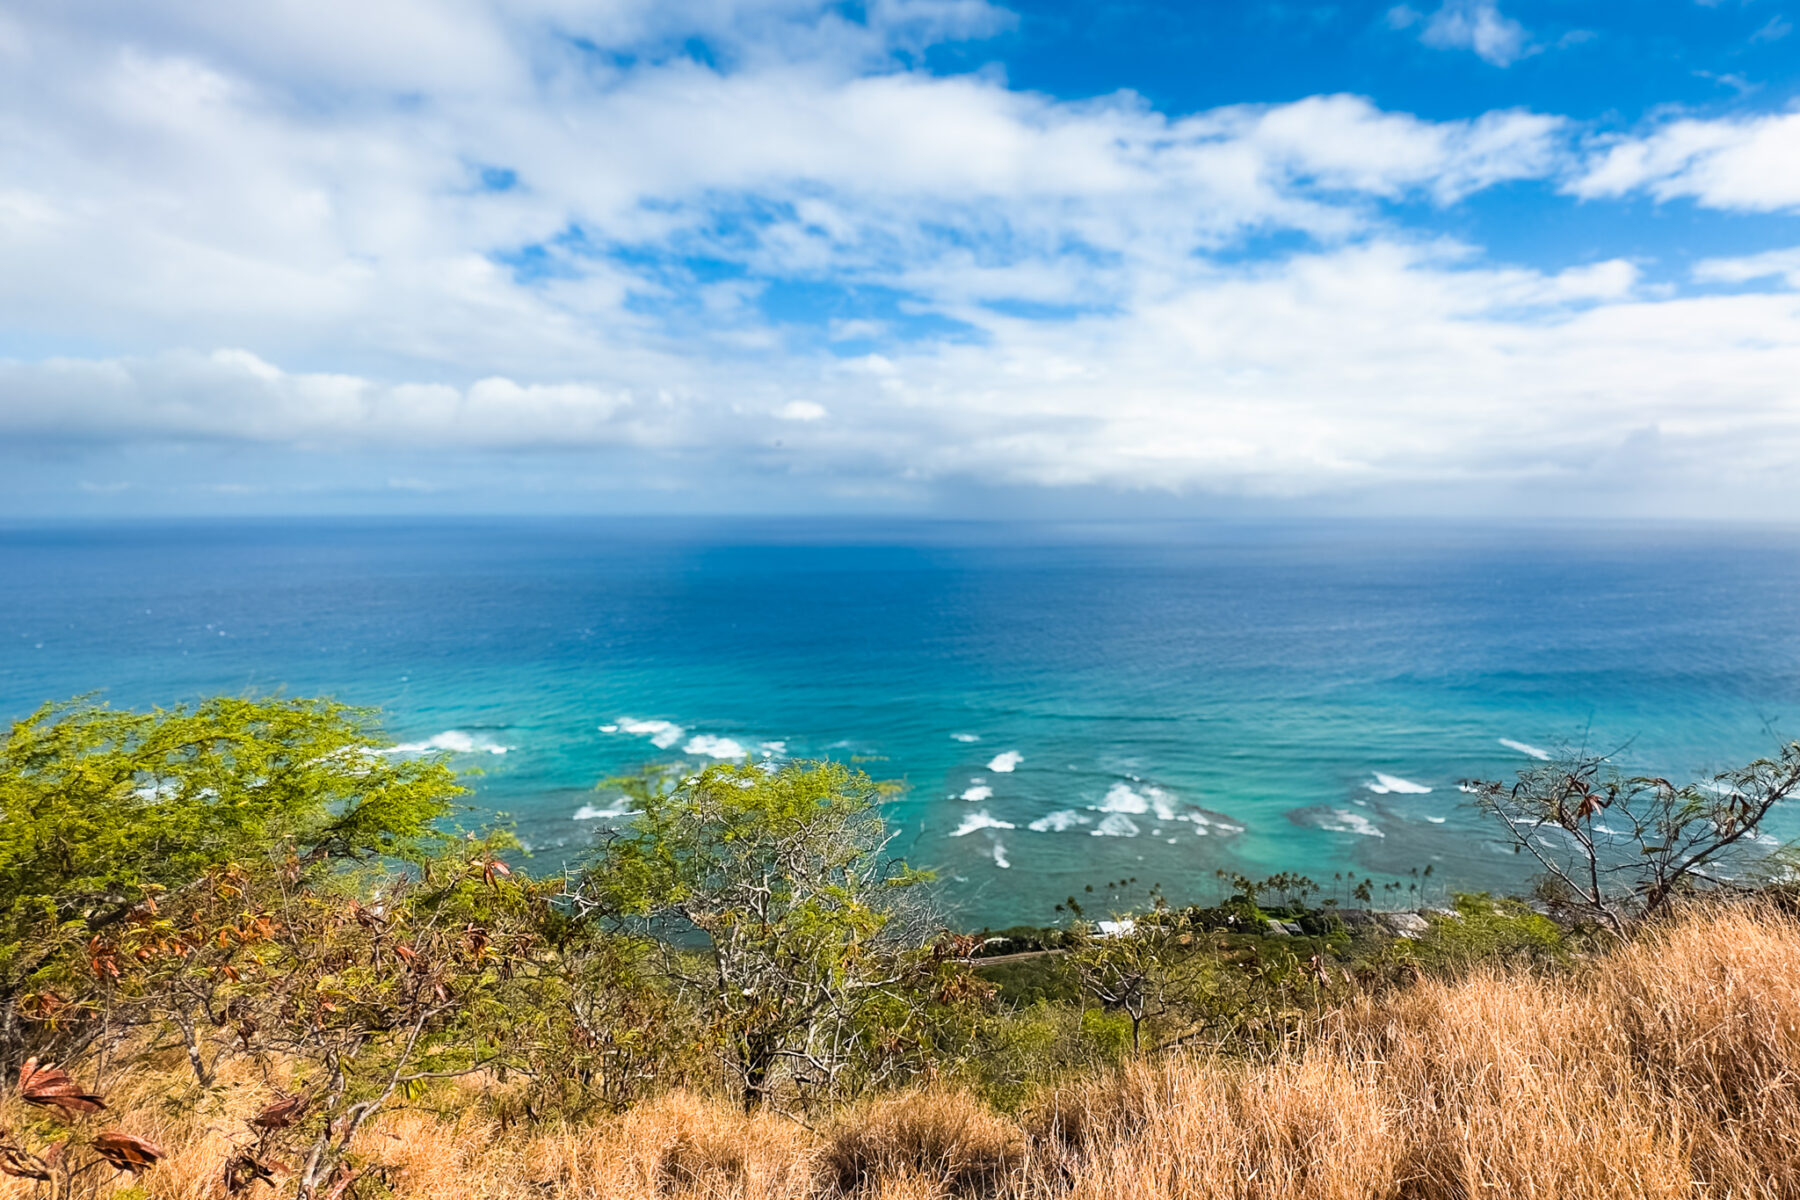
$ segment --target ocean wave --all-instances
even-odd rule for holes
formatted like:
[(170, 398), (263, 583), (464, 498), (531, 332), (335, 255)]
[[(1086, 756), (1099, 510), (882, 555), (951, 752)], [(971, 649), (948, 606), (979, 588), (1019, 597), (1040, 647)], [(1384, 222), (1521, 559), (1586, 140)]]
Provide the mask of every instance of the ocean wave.
[(1535, 746), (1508, 738), (1498, 738), (1499, 744), (1532, 758), (1542, 761), (1549, 761), (1552, 756), (1549, 752)]
[(960, 837), (985, 828), (1002, 829), (1013, 829), (1017, 827), (1013, 824), (996, 818), (984, 809), (964, 817), (956, 830), (949, 836)]
[(1091, 818), (1075, 810), (1068, 809), (1053, 812), (1029, 823), (1027, 828), (1035, 832), (1046, 833), (1062, 832), (1091, 823)]
[(993, 843), (992, 850), (992, 857), (997, 868), (1004, 869), (1009, 869), (1011, 864), (1006, 854), (1004, 844), (1000, 839), (996, 838)]
[(1333, 809), (1319, 816), (1315, 823), (1319, 828), (1329, 832), (1340, 832), (1372, 837), (1385, 837), (1384, 832), (1365, 816), (1345, 809)]
[(960, 796), (962, 800), (970, 802), (980, 802), (990, 799), (993, 795), (993, 788), (987, 785), (976, 783), (966, 789)]
[(980, 735), (969, 733), (954, 733), (949, 736), (954, 740), (961, 743), (973, 743), (980, 741)]
[(763, 757), (787, 757), (787, 743), (783, 740), (771, 740), (760, 743), (759, 749)]
[(1153, 785), (1143, 785), (1140, 790), (1119, 781), (1111, 786), (1096, 811), (1137, 815), (1153, 812), (1159, 820), (1188, 820), (1190, 815), (1179, 814), (1173, 794)]
[(747, 756), (748, 752), (741, 743), (732, 738), (709, 735), (697, 735), (688, 740), (683, 749), (686, 754), (708, 757), (721, 760), (739, 759)]
[(606, 807), (584, 805), (573, 814), (573, 820), (604, 820), (615, 819), (637, 815), (639, 810), (629, 809), (627, 797), (621, 796)]
[(1127, 814), (1114, 812), (1106, 816), (1091, 833), (1091, 836), (1134, 837), (1140, 833), (1140, 828)]
[(614, 734), (620, 731), (619, 725), (610, 723), (608, 724), (603, 724), (598, 727), (599, 731), (608, 734)]
[(1114, 783), (1100, 804), (1095, 807), (1096, 811), (1129, 814), (1142, 814), (1149, 811), (1149, 800), (1123, 783)]
[(1008, 750), (997, 755), (988, 763), (988, 769), (997, 773), (1012, 773), (1024, 757), (1020, 752)]
[(497, 743), (487, 738), (474, 735), (458, 730), (447, 730), (421, 742), (399, 744), (387, 749), (387, 753), (422, 753), (436, 751), (445, 751), (464, 754), (485, 753), (504, 756), (512, 748)]
[(685, 732), (683, 727), (666, 720), (637, 720), (630, 718), (621, 718), (617, 723), (619, 730), (629, 734), (648, 737), (653, 745), (660, 749), (667, 749), (678, 743)]
[(1429, 794), (1433, 789), (1429, 786), (1419, 784), (1397, 776), (1376, 772), (1373, 781), (1364, 785), (1368, 791), (1378, 794)]

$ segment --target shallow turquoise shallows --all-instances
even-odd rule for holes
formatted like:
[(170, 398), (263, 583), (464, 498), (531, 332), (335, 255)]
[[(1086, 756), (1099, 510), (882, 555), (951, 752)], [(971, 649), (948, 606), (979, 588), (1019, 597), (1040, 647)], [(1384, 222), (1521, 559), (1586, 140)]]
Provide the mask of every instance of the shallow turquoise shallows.
[(484, 521), (13, 526), (0, 531), (0, 708), (15, 718), (43, 701), (99, 690), (116, 705), (164, 704), (215, 692), (321, 694), (383, 708), (395, 739), (473, 770), (476, 805), (509, 814), (540, 866), (570, 862), (623, 807), (597, 781), (652, 759), (850, 757), (910, 789), (889, 807), (900, 853), (939, 872), (941, 901), (961, 923), (1049, 920), (1062, 897), (1122, 876), (1162, 884), (1173, 900), (1214, 898), (1217, 871), (1303, 871), (1343, 894), (1349, 877), (1408, 885), (1432, 866), (1425, 889), (1518, 887), (1527, 872), (1464, 805), (1460, 779), (1504, 776), (1570, 743), (1661, 773), (1716, 769), (1768, 751), (1800, 730), (1800, 533), (1725, 527), (1446, 528), (1342, 524), (1095, 526), (651, 520)]

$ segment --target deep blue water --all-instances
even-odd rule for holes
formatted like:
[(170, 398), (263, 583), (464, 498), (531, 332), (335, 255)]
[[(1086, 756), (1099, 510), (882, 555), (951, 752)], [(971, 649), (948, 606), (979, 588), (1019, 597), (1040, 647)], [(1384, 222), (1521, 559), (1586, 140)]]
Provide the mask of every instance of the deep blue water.
[(46, 700), (99, 690), (116, 705), (166, 704), (215, 692), (321, 694), (382, 708), (397, 741), (452, 746), (482, 808), (508, 812), (542, 864), (578, 856), (615, 798), (595, 782), (649, 760), (712, 751), (850, 757), (910, 788), (889, 812), (908, 858), (941, 871), (943, 900), (969, 921), (1049, 920), (1053, 902), (1087, 884), (1132, 875), (1181, 899), (1214, 897), (1217, 869), (1403, 879), (1431, 864), (1434, 887), (1517, 887), (1525, 872), (1460, 802), (1459, 778), (1508, 774), (1531, 761), (1500, 739), (1542, 748), (1585, 742), (1662, 773), (1715, 769), (1768, 751), (1800, 729), (1800, 532), (1718, 527), (1462, 528), (1356, 525), (1091, 527), (963, 524), (543, 520), (521, 521), (75, 525), (0, 528), (0, 711), (14, 718)]

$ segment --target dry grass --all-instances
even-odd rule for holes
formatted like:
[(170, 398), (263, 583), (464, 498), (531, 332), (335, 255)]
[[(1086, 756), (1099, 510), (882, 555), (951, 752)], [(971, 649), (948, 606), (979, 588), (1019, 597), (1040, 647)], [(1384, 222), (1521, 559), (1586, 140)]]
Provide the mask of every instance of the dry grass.
[[(397, 1195), (420, 1200), (666, 1197), (753, 1200), (850, 1194), (886, 1200), (989, 1196), (1002, 1200), (1154, 1200), (1164, 1197), (1318, 1200), (1494, 1198), (1800, 1197), (1800, 927), (1768, 910), (1730, 909), (1694, 914), (1562, 979), (1492, 972), (1354, 1003), (1288, 1055), (1257, 1063), (1198, 1057), (1167, 1058), (1049, 1092), (1020, 1119), (998, 1116), (969, 1095), (943, 1089), (886, 1097), (840, 1114), (817, 1132), (690, 1094), (672, 1094), (615, 1120), (578, 1128), (502, 1130), (467, 1103), (436, 1114), (397, 1111), (371, 1129), (364, 1152), (388, 1166)], [(214, 1113), (185, 1117), (158, 1102), (176, 1076), (143, 1072), (112, 1087), (119, 1126), (165, 1144), (171, 1157), (140, 1181), (157, 1200), (215, 1197), (224, 1129), (268, 1094), (257, 1079), (229, 1078)], [(23, 1120), (11, 1100), (0, 1103), (0, 1126)], [(30, 1194), (9, 1180), (0, 1200)]]

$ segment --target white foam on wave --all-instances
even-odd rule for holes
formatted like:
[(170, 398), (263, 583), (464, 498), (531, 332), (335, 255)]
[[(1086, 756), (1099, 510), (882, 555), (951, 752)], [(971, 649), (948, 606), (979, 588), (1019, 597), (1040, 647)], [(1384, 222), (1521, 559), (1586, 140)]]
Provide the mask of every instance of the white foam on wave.
[(1008, 750), (997, 755), (988, 763), (988, 770), (999, 773), (1008, 773), (1013, 772), (1024, 757), (1020, 752)]
[(598, 726), (600, 732), (610, 734), (614, 734), (620, 732), (620, 727), (616, 724), (609, 723)]
[(984, 809), (964, 817), (958, 827), (950, 836), (961, 837), (985, 828), (1002, 829), (1013, 829), (1017, 827), (1013, 824), (994, 817)]
[(965, 801), (972, 802), (981, 802), (990, 799), (993, 795), (993, 787), (983, 784), (975, 783), (963, 791), (960, 798)]
[(1091, 836), (1134, 837), (1139, 834), (1140, 828), (1127, 814), (1114, 812), (1110, 814), (1100, 821), (1099, 825), (1091, 832)]
[(1174, 796), (1163, 789), (1149, 784), (1135, 789), (1120, 781), (1111, 786), (1096, 811), (1137, 815), (1154, 812), (1159, 820), (1187, 820), (1198, 814), (1186, 815), (1178, 813)]
[(1056, 811), (1029, 823), (1027, 828), (1035, 832), (1046, 833), (1062, 832), (1092, 823), (1090, 818), (1074, 809)]
[(953, 740), (962, 743), (973, 743), (980, 741), (980, 735), (969, 733), (954, 733), (950, 735)]
[(1364, 785), (1367, 790), (1377, 794), (1429, 794), (1433, 789), (1429, 786), (1419, 784), (1397, 776), (1376, 772), (1373, 781)]
[(763, 757), (785, 757), (787, 753), (787, 746), (785, 740), (771, 740), (760, 743), (759, 749)]
[(997, 838), (993, 841), (992, 856), (996, 867), (1003, 869), (1009, 869), (1011, 864), (1002, 841)]
[(1149, 811), (1149, 800), (1123, 783), (1114, 783), (1096, 809), (1101, 812), (1131, 814), (1142, 814)]
[(496, 755), (505, 755), (511, 748), (497, 743), (487, 738), (474, 735), (458, 730), (447, 730), (421, 742), (398, 744), (388, 749), (387, 753), (422, 753), (434, 751), (445, 751), (464, 754), (485, 753)]
[(1447, 818), (1441, 815), (1435, 816), (1428, 815), (1424, 819), (1428, 822), (1435, 824), (1444, 824)]
[(1532, 745), (1508, 738), (1498, 738), (1499, 744), (1532, 758), (1542, 761), (1548, 761), (1553, 756), (1547, 751)]
[(1385, 837), (1384, 832), (1365, 816), (1345, 809), (1334, 809), (1317, 821), (1318, 827), (1326, 831), (1356, 834), (1360, 836)]
[[(1138, 786), (1134, 787), (1123, 782), (1113, 783), (1099, 805), (1090, 806), (1092, 811), (1128, 817), (1153, 814), (1158, 821), (1191, 823), (1194, 827), (1195, 836), (1208, 836), (1215, 830), (1221, 833), (1242, 833), (1244, 827), (1225, 821), (1216, 821), (1203, 812), (1193, 807), (1183, 808), (1175, 796), (1163, 788), (1143, 783), (1137, 776), (1131, 776)], [(1155, 831), (1158, 836), (1163, 832), (1159, 829)]]
[(621, 731), (632, 735), (649, 737), (653, 745), (660, 749), (666, 749), (675, 745), (686, 731), (683, 727), (666, 720), (637, 720), (626, 717), (618, 720), (618, 726)]
[(741, 743), (732, 738), (707, 735), (697, 735), (688, 740), (683, 748), (685, 753), (722, 760), (743, 758), (747, 756), (748, 752)]
[(632, 810), (626, 797), (621, 796), (603, 808), (585, 804), (573, 814), (573, 820), (608, 820), (638, 815), (638, 810)]

